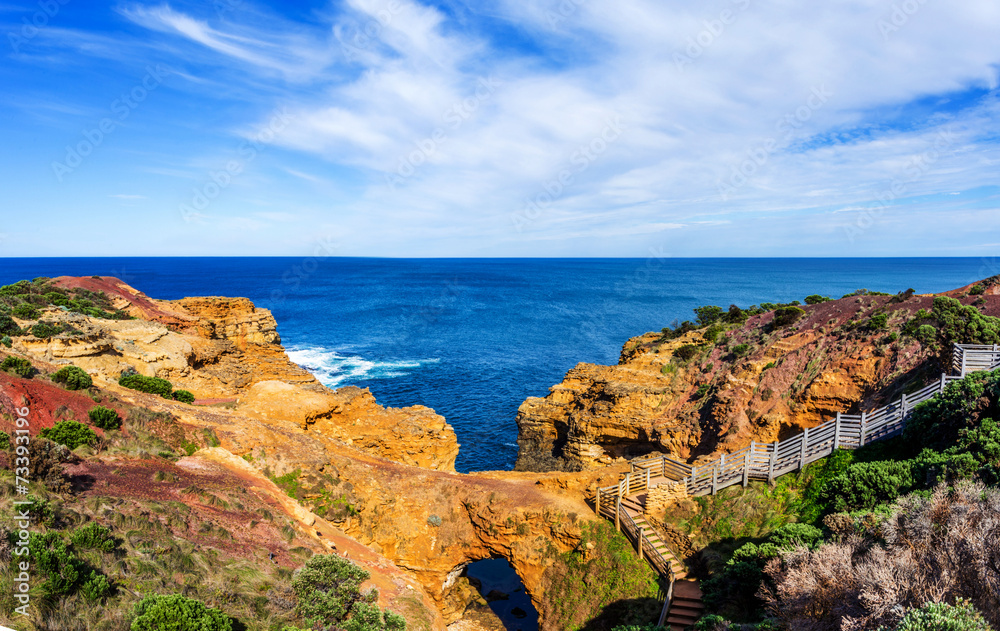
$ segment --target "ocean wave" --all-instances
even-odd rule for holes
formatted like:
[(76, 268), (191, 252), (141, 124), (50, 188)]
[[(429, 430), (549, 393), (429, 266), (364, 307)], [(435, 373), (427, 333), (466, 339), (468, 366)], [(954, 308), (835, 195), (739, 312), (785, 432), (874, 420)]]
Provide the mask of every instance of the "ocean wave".
[(359, 356), (341, 354), (336, 351), (320, 347), (292, 347), (285, 350), (292, 361), (312, 373), (320, 382), (329, 387), (338, 387), (360, 381), (404, 376), (413, 370), (428, 364), (438, 363), (438, 358), (411, 360), (383, 361), (369, 360)]

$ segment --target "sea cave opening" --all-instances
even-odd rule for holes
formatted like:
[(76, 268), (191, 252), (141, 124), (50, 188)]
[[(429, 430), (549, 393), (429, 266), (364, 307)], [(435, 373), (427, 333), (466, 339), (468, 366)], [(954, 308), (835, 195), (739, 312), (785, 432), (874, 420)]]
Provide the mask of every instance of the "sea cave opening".
[(511, 564), (503, 557), (478, 561), (468, 564), (463, 573), (486, 601), (489, 607), (503, 625), (506, 631), (538, 631), (538, 614), (521, 579)]

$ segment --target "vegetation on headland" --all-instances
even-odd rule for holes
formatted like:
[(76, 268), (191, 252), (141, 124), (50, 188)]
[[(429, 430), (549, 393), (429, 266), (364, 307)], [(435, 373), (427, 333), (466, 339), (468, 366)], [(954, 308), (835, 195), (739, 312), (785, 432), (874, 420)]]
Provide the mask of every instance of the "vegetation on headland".
[[(170, 416), (109, 400), (104, 402), (128, 410), (123, 424), (117, 411), (100, 405), (91, 410), (90, 420), (108, 426), (102, 438), (84, 424), (70, 419), (43, 430), (31, 440), (28, 495), (13, 495), (13, 469), (6, 465), (0, 472), (0, 561), (0, 608), (6, 616), (16, 608), (14, 582), (18, 574), (19, 527), (15, 524), (13, 501), (30, 500), (31, 529), (27, 545), (32, 560), (28, 621), (33, 629), (64, 629), (85, 631), (234, 631), (299, 631), (337, 628), (342, 631), (405, 630), (405, 619), (376, 605), (377, 592), (360, 590), (369, 573), (335, 555), (314, 555), (306, 548), (294, 545), (298, 534), (291, 520), (260, 507), (252, 509), (246, 489), (219, 490), (190, 487), (180, 491), (222, 510), (252, 513), (251, 528), (258, 524), (282, 532), (299, 571), (269, 560), (267, 550), (235, 555), (229, 548), (235, 535), (222, 524), (185, 503), (117, 496), (113, 487), (102, 493), (79, 493), (63, 470), (70, 463), (146, 462), (148, 480), (134, 480), (121, 471), (123, 483), (151, 485), (177, 483), (177, 475), (167, 472), (190, 440)], [(16, 453), (6, 433), (0, 460), (11, 464)], [(139, 460), (99, 461), (98, 456), (130, 456)], [(21, 624), (9, 616), (6, 624)]]
[[(67, 289), (54, 285), (49, 277), (40, 277), (30, 281), (24, 280), (8, 285), (0, 286), (0, 332), (12, 336), (29, 334), (29, 331), (23, 330), (10, 320), (10, 316), (23, 320), (37, 320), (41, 314), (41, 309), (48, 307), (57, 307), (64, 311), (83, 314), (91, 317), (107, 319), (133, 319), (126, 312), (115, 309), (106, 295), (102, 292), (95, 292), (82, 288)], [(41, 329), (42, 334), (35, 337), (48, 337), (62, 331), (50, 329)]]

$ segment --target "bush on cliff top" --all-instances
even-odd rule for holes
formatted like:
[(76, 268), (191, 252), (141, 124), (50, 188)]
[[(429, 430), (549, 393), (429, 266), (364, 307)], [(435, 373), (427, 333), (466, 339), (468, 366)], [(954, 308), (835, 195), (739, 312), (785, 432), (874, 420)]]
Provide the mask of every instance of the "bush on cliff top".
[(172, 384), (167, 380), (155, 377), (149, 377), (133, 373), (126, 373), (121, 375), (118, 382), (120, 386), (147, 393), (159, 395), (164, 398), (171, 398), (173, 391)]
[(78, 390), (88, 388), (92, 386), (92, 380), (88, 373), (78, 367), (70, 365), (62, 367), (50, 376), (54, 382), (63, 384), (69, 390)]
[(131, 624), (131, 631), (232, 631), (232, 622), (224, 613), (217, 609), (207, 607), (202, 602), (177, 594), (172, 595), (148, 595), (135, 605), (133, 612), (135, 616)]
[(372, 603), (377, 600), (378, 594), (374, 589), (363, 594), (360, 590), (362, 583), (370, 578), (370, 573), (336, 554), (312, 556), (301, 569), (296, 570), (292, 580), (292, 587), (298, 599), (296, 611), (306, 622), (307, 626), (315, 628), (325, 628), (329, 625), (339, 623), (350, 617), (340, 628), (351, 631), (372, 631), (384, 629), (391, 631), (404, 631), (407, 625), (401, 616), (387, 611), (383, 612)]
[(0, 365), (0, 369), (26, 379), (30, 378), (34, 375), (36, 370), (28, 359), (11, 356), (6, 356)]
[(194, 394), (189, 391), (185, 390), (177, 390), (172, 393), (172, 398), (177, 401), (185, 403), (190, 404), (194, 403), (195, 399)]
[(88, 416), (92, 424), (104, 430), (116, 430), (121, 427), (122, 421), (118, 414), (115, 410), (100, 406), (96, 406), (88, 411)]
[(96, 433), (85, 425), (76, 421), (67, 420), (56, 423), (54, 427), (50, 428), (44, 428), (38, 433), (42, 438), (46, 438), (54, 442), (65, 446), (70, 449), (74, 449), (82, 445), (93, 445), (97, 438)]

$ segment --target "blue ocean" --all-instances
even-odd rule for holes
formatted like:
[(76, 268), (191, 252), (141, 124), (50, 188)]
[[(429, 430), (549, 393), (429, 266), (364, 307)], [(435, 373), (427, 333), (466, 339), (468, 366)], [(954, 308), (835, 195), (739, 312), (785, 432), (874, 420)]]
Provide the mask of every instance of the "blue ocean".
[(382, 404), (395, 407), (422, 404), (433, 408), (454, 426), (462, 447), (457, 463), (458, 471), (511, 469), (517, 457), (515, 411), (527, 396), (544, 396), (577, 362), (616, 363), (626, 338), (691, 318), (694, 307), (711, 303), (721, 306), (800, 300), (813, 292), (836, 297), (860, 288), (896, 292), (912, 287), (919, 292), (946, 291), (1000, 272), (1000, 261), (975, 258), (813, 259), (677, 259), (654, 256), (644, 259), (385, 259), (318, 257), (294, 258), (64, 258), (0, 259), (0, 283), (57, 275), (112, 275), (156, 298), (172, 299), (195, 295), (244, 296), (273, 311), (289, 355), (330, 387), (353, 385), (369, 388)]

